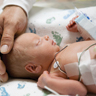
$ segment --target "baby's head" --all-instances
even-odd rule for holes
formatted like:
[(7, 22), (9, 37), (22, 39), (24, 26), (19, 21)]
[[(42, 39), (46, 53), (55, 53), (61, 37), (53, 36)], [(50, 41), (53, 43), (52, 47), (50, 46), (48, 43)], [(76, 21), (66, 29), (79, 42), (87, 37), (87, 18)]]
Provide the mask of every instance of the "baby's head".
[(44, 70), (48, 70), (49, 66), (52, 62), (54, 58), (54, 56), (60, 49), (53, 40), (50, 39), (47, 35), (43, 37), (41, 37), (35, 34), (31, 33), (25, 33), (21, 35), (15, 40), (13, 48), (9, 54), (5, 55), (3, 55), (2, 59), (6, 66), (8, 72), (11, 77), (15, 77), (28, 78), (32, 78), (34, 79), (39, 77), (37, 76), (40, 76)]

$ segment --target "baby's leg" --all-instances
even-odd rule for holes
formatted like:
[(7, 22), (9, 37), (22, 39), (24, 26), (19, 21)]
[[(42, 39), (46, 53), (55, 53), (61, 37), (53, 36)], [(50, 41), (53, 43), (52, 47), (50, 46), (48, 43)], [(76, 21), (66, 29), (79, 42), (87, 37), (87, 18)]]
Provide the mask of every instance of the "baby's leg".
[(78, 32), (77, 26), (74, 20), (79, 17), (77, 16), (73, 18), (66, 27), (68, 31), (74, 32)]

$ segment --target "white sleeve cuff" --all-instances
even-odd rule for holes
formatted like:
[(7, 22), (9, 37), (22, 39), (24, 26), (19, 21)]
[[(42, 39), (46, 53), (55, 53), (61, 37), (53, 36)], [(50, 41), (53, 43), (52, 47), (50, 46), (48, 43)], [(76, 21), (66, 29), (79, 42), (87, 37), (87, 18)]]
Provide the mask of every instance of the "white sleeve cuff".
[(34, 3), (36, 0), (4, 0), (2, 7), (3, 8), (8, 5), (15, 5), (19, 6), (24, 9), (28, 16), (28, 13), (32, 7)]

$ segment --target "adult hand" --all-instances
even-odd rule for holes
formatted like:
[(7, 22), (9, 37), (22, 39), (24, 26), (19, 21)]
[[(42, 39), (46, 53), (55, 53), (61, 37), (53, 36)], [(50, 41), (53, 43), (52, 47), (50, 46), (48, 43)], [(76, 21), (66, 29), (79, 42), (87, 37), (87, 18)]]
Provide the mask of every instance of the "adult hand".
[[(23, 33), (23, 31), (24, 33), (27, 25), (27, 18), (26, 14), (22, 8), (17, 6), (8, 6), (6, 7), (5, 7), (3, 11), (0, 15), (0, 34), (1, 44), (0, 49), (1, 53), (5, 54), (9, 53), (13, 46), (14, 42), (14, 38)], [(0, 78), (2, 82), (6, 82), (8, 80), (8, 76), (6, 72), (6, 68), (3, 62), (0, 60)]]
[(1, 42), (1, 53), (5, 54), (9, 53), (12, 48), (14, 41), (14, 37), (19, 35), (23, 33), (25, 31), (27, 24), (27, 17), (24, 11), (21, 7), (15, 6), (6, 6), (4, 10), (0, 16), (0, 28)]

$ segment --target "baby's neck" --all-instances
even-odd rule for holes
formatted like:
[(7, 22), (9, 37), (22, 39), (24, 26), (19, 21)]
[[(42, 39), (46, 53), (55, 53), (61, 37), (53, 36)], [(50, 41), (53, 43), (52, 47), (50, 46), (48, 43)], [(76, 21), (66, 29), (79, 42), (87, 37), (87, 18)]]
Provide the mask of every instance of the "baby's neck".
[(52, 71), (50, 70), (53, 69), (54, 64), (55, 62), (55, 58), (58, 58), (58, 60), (60, 60), (60, 56), (59, 59), (58, 56), (61, 52), (62, 51), (69, 45), (67, 45), (64, 47), (54, 55), (54, 58), (52, 62), (51, 63), (50, 65), (49, 63), (48, 72)]
[(54, 59), (49, 66), (48, 68), (48, 72), (50, 72), (52, 67), (52, 65), (54, 61)]
[[(54, 70), (54, 66), (55, 60), (54, 58), (53, 60), (50, 65), (49, 64), (48, 71), (49, 73)], [(56, 55), (56, 57), (57, 57), (57, 56)]]
[[(59, 69), (57, 68), (59, 67), (55, 68), (56, 66), (54, 65), (57, 65), (56, 62), (60, 62), (61, 60), (62, 52), (65, 51), (63, 50), (69, 46), (67, 45), (65, 46), (59, 51), (54, 55), (54, 58), (50, 65), (48, 69), (48, 72), (54, 73), (52, 72), (56, 69)], [(60, 63), (59, 66), (61, 66)]]

